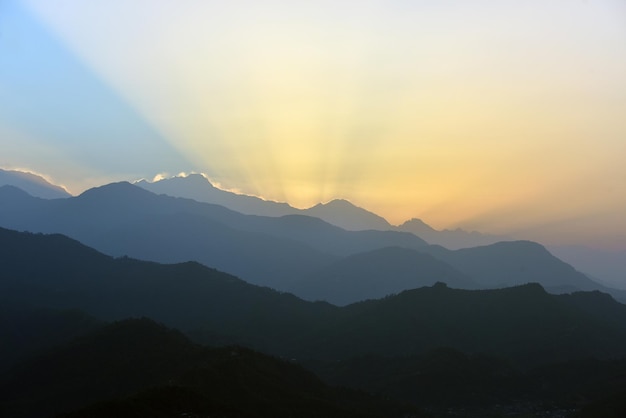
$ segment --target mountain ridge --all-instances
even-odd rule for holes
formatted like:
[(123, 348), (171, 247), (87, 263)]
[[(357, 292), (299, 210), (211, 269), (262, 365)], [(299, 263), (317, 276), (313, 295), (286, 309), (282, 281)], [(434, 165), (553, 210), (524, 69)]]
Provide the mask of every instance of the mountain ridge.
[(0, 168), (0, 186), (7, 185), (15, 186), (23, 190), (33, 196), (48, 199), (66, 198), (71, 197), (71, 194), (63, 187), (50, 183), (41, 176), (28, 172), (16, 170), (5, 170)]
[(394, 228), (397, 230), (410, 232), (419, 236), (431, 244), (436, 245), (440, 245), (451, 250), (488, 245), (498, 242), (511, 240), (510, 237), (499, 235), (490, 235), (475, 231), (469, 231), (459, 228), (452, 230), (448, 229), (436, 230), (422, 220), (417, 218), (413, 218)]
[(0, 254), (0, 302), (5, 306), (82, 310), (101, 320), (114, 320), (132, 316), (146, 316), (188, 332), (199, 342), (241, 343), (265, 352), (290, 358), (336, 361), (343, 358), (369, 354), (386, 355), (407, 355), (445, 346), (468, 352), (499, 353), (523, 364), (593, 355), (602, 358), (626, 354), (626, 306), (599, 292), (551, 295), (538, 284), (528, 284), (504, 289), (476, 290), (453, 289), (442, 283), (401, 292), (394, 296), (352, 304), (342, 308), (320, 302), (306, 302), (292, 295), (249, 284), (233, 276), (193, 263), (166, 265), (124, 258), (113, 259), (62, 235), (43, 235), (0, 229), (0, 244), (13, 252)]
[[(177, 330), (168, 328), (147, 318), (133, 318), (108, 324), (65, 345), (23, 362), (2, 383), (0, 407), (11, 416), (48, 416), (52, 413), (65, 413), (75, 410), (66, 416), (78, 417), (133, 416), (163, 417), (167, 416), (290, 417), (294, 415), (311, 418), (320, 416), (365, 418), (372, 416), (370, 408), (380, 409), (386, 412), (376, 416), (400, 415), (407, 411), (418, 413), (414, 408), (383, 401), (356, 391), (340, 390), (326, 386), (317, 376), (298, 365), (240, 347), (208, 348), (195, 344)], [(353, 409), (356, 402), (360, 407)]]
[(219, 205), (197, 202), (190, 199), (157, 195), (126, 182), (119, 182), (91, 189), (76, 197), (51, 201), (39, 200), (24, 195), (14, 200), (12, 190), (0, 188), (0, 226), (35, 232), (63, 233), (108, 254), (117, 256), (128, 255), (152, 261), (180, 262), (192, 259), (237, 275), (255, 283), (281, 288), (304, 270), (311, 270), (343, 256), (388, 245), (399, 245), (418, 248), (427, 244), (413, 234), (389, 231), (347, 231), (315, 218), (299, 215), (290, 215), (278, 218), (244, 215)]
[(409, 289), (433, 285), (438, 282), (444, 282), (455, 288), (475, 288), (479, 287), (471, 278), (431, 255), (410, 249), (398, 247), (385, 247), (380, 249), (355, 254), (341, 259), (325, 267), (294, 283), (289, 290), (307, 300), (324, 300), (339, 306), (343, 306), (368, 299), (377, 299)]
[[(158, 195), (126, 182), (118, 182), (91, 189), (76, 197), (50, 200), (38, 199), (6, 186), (0, 187), (0, 226), (35, 232), (63, 233), (108, 254), (116, 256), (128, 255), (140, 259), (171, 263), (194, 260), (230, 273), (256, 284), (268, 286), (281, 290), (290, 290), (297, 279), (306, 277), (345, 257), (386, 247), (403, 247), (429, 254), (469, 277), (481, 287), (505, 286), (537, 281), (558, 293), (595, 288), (609, 292), (621, 300), (626, 300), (626, 293), (595, 284), (572, 269), (557, 263), (545, 250), (529, 252), (518, 244), (502, 244), (451, 251), (443, 247), (431, 246), (410, 232), (366, 230), (362, 231), (347, 231), (316, 218), (300, 215), (288, 215), (281, 217), (265, 217), (241, 214), (219, 205), (197, 202), (191, 199)], [(388, 290), (394, 293), (404, 289), (395, 288), (367, 294), (367, 297), (384, 297)], [(412, 261), (406, 260), (405, 271), (410, 273)], [(298, 293), (301, 297), (312, 298), (313, 294)], [(561, 267), (549, 274), (545, 268)], [(372, 291), (376, 283), (370, 283)]]
[(294, 208), (287, 203), (276, 202), (259, 198), (259, 197), (225, 191), (214, 186), (209, 179), (200, 174), (191, 174), (184, 177), (173, 177), (152, 182), (141, 180), (133, 184), (158, 194), (164, 194), (176, 197), (190, 198), (201, 202), (218, 204), (244, 214), (253, 215), (278, 217), (288, 215), (305, 215), (318, 218), (347, 230), (365, 230), (369, 229), (382, 230), (392, 229), (391, 225), (382, 217), (357, 206), (344, 199), (335, 199), (325, 203), (319, 203), (307, 209)]

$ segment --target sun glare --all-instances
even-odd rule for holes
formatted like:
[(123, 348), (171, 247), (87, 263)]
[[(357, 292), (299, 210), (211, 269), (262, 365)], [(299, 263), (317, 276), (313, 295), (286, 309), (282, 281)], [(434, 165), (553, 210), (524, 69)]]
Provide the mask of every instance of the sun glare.
[[(610, 10), (599, 5), (560, 3), (536, 13), (539, 2), (494, 5), (490, 2), (445, 9), (376, 2), (296, 5), (286, 2), (272, 8), (253, 2), (230, 4), (215, 2), (150, 2), (150, 19), (146, 19), (144, 2), (85, 2), (66, 0), (59, 4), (34, 0), (28, 2), (35, 14), (59, 36), (84, 62), (154, 126), (197, 169), (225, 187), (302, 207), (342, 197), (362, 206), (378, 210), (394, 224), (419, 215), (442, 227), (472, 224), (488, 216), (502, 217), (504, 224), (512, 207), (538, 213), (545, 208), (544, 218), (576, 215), (586, 206), (583, 202), (564, 208), (559, 204), (586, 184), (565, 186), (560, 178), (581, 179), (581, 162), (590, 155), (613, 189), (624, 169), (607, 176), (604, 169), (615, 165), (615, 154), (625, 155), (623, 112), (626, 105), (626, 79), (614, 75), (626, 73), (625, 29)], [(584, 190), (594, 194), (593, 185)]]

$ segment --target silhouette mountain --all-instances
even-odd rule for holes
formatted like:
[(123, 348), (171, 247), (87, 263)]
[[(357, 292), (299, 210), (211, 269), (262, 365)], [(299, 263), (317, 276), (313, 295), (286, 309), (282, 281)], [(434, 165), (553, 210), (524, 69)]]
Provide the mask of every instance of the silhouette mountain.
[(425, 247), (422, 250), (447, 263), (471, 277), (477, 283), (485, 287), (508, 287), (533, 282), (539, 283), (548, 290), (555, 293), (566, 293), (579, 290), (602, 290), (610, 293), (620, 300), (626, 300), (626, 292), (614, 289), (610, 289), (595, 282), (566, 263), (553, 256), (546, 248), (537, 243), (529, 241), (506, 241), (486, 246), (469, 248), (450, 251), (442, 247), (433, 246)]
[(526, 370), (515, 367), (504, 358), (481, 354), (470, 355), (450, 348), (438, 348), (419, 355), (400, 357), (366, 356), (349, 359), (338, 365), (332, 362), (316, 366), (315, 371), (330, 384), (356, 388), (419, 405), (437, 417), (462, 416), (468, 417), (523, 416), (578, 417), (576, 411), (584, 404), (592, 400), (591, 404), (583, 407), (581, 412), (587, 410), (583, 417), (622, 417), (626, 411), (626, 404), (622, 396), (621, 402), (616, 402), (623, 393), (626, 382), (626, 359), (611, 360), (583, 359), (555, 363)]
[(266, 200), (253, 196), (238, 194), (222, 190), (216, 187), (206, 178), (200, 174), (191, 174), (185, 177), (174, 177), (151, 182), (144, 180), (133, 183), (142, 188), (157, 194), (164, 194), (169, 196), (187, 198), (202, 202), (220, 205), (243, 214), (266, 216), (280, 216), (299, 213), (298, 209), (292, 207), (286, 203), (280, 203)]
[(309, 329), (313, 329), (336, 308), (326, 303), (308, 303), (293, 296), (249, 284), (235, 277), (192, 262), (170, 265), (166, 265), (136, 260), (125, 257), (114, 259), (60, 234), (46, 235), (18, 232), (0, 228), (0, 246), (6, 250), (0, 253), (0, 305), (8, 309), (78, 309), (103, 320), (117, 320), (132, 316), (146, 316), (187, 331), (198, 329), (210, 330), (211, 342), (242, 343), (276, 352), (285, 345), (285, 339), (297, 338)]
[(437, 282), (444, 282), (453, 288), (476, 288), (477, 286), (470, 278), (447, 264), (429, 255), (411, 249), (395, 247), (384, 248), (352, 255), (335, 262), (317, 271), (290, 287), (290, 291), (306, 300), (324, 300), (340, 306), (368, 299), (377, 299), (409, 289), (433, 285)]
[(0, 186), (9, 185), (22, 189), (32, 196), (48, 199), (66, 198), (71, 196), (64, 188), (50, 183), (42, 177), (31, 173), (13, 170), (6, 170), (0, 169)]
[[(430, 254), (471, 278), (478, 285), (484, 287), (498, 287), (537, 282), (556, 293), (596, 289), (610, 293), (620, 300), (626, 301), (626, 292), (608, 288), (592, 281), (551, 255), (539, 244), (520, 241), (451, 251), (439, 246), (429, 246), (414, 234), (395, 231), (347, 231), (316, 218), (299, 215), (272, 217), (244, 215), (221, 206), (155, 194), (123, 181), (92, 189), (74, 198), (48, 200), (35, 198), (10, 186), (0, 186), (0, 226), (25, 231), (65, 234), (112, 256), (125, 255), (151, 261), (174, 263), (194, 260), (240, 277), (252, 283), (287, 291), (297, 280), (307, 278), (344, 257), (388, 247), (402, 247)], [(396, 271), (411, 271), (412, 260)], [(363, 293), (381, 296), (378, 290), (363, 289)]]
[(441, 230), (436, 230), (421, 220), (414, 218), (396, 227), (395, 230), (413, 233), (426, 241), (430, 244), (439, 245), (451, 250), (480, 246), (490, 245), (500, 241), (511, 240), (507, 237), (503, 236), (483, 234), (475, 231), (469, 232), (459, 228), (452, 230), (447, 229)]
[(134, 184), (157, 194), (163, 194), (175, 197), (189, 198), (201, 202), (216, 204), (244, 214), (277, 217), (288, 215), (303, 215), (315, 217), (323, 220), (328, 223), (347, 230), (392, 230), (391, 225), (383, 218), (364, 209), (358, 207), (345, 200), (334, 200), (325, 204), (319, 204), (307, 209), (301, 210), (284, 203), (265, 200), (257, 197), (225, 191), (213, 186), (209, 180), (200, 174), (192, 174), (185, 177), (174, 177), (153, 182), (142, 180)]
[(400, 293), (383, 299), (357, 303), (341, 308), (325, 303), (306, 302), (292, 295), (248, 284), (234, 277), (194, 263), (164, 265), (125, 258), (113, 259), (61, 235), (41, 235), (0, 229), (0, 247), (7, 249), (0, 254), (0, 307), (79, 309), (102, 320), (112, 320), (135, 316), (146, 316), (191, 333), (197, 340), (207, 343), (239, 343), (288, 358), (336, 361), (354, 356), (374, 354), (386, 356), (410, 355), (445, 346), (469, 353), (490, 353), (510, 358), (521, 364), (535, 364), (591, 356), (606, 358), (626, 355), (626, 307), (601, 292), (586, 292), (569, 295), (550, 295), (538, 284), (495, 290), (454, 290), (441, 283)]
[(550, 246), (549, 249), (552, 254), (571, 265), (591, 278), (605, 285), (623, 290), (626, 290), (626, 251), (614, 251), (591, 248), (583, 246)]
[(383, 218), (362, 208), (356, 206), (346, 200), (340, 199), (336, 199), (324, 204), (321, 203), (302, 211), (304, 214), (318, 218), (347, 230), (359, 231), (360, 230), (376, 230), (387, 231), (393, 229), (391, 225)]
[(91, 189), (77, 197), (61, 200), (45, 201), (21, 195), (7, 186), (0, 188), (0, 226), (34, 232), (63, 233), (108, 254), (116, 256), (127, 255), (147, 260), (165, 262), (180, 262), (192, 260), (235, 274), (251, 282), (283, 289), (296, 277), (336, 260), (338, 257), (392, 245), (415, 248), (427, 245), (424, 241), (409, 233), (386, 231), (347, 231), (307, 216), (293, 215), (278, 218), (243, 215), (220, 206), (154, 194), (131, 184), (122, 182)]
[[(0, 349), (21, 349), (27, 354), (56, 343), (62, 343), (74, 334), (84, 337), (16, 365), (10, 372), (0, 375), (0, 416), (33, 417), (83, 408), (66, 416), (306, 416), (405, 416), (406, 410), (351, 391), (330, 389), (300, 368), (241, 348), (205, 349), (189, 342), (184, 336), (145, 319), (121, 322), (86, 336), (90, 327), (100, 327), (89, 314), (103, 320), (148, 316), (185, 331), (197, 341), (215, 344), (240, 343), (314, 367), (330, 382), (372, 390), (428, 407), (431, 416), (468, 416), (529, 415), (542, 405), (558, 404), (570, 409), (589, 403), (586, 416), (620, 405), (616, 396), (623, 392), (626, 363), (618, 358), (626, 356), (626, 306), (597, 291), (551, 296), (538, 283), (496, 290), (454, 290), (441, 283), (339, 308), (326, 303), (305, 302), (293, 296), (246, 283), (234, 277), (194, 263), (167, 265), (106, 256), (65, 236), (25, 233), (0, 228), (0, 314)], [(29, 318), (29, 311), (40, 309), (81, 309), (87, 313), (42, 313)]]
[(23, 359), (69, 341), (74, 338), (91, 332), (101, 326), (101, 322), (90, 316), (77, 310), (27, 309), (22, 308), (10, 309), (5, 306), (0, 306), (0, 374), (6, 371), (10, 366)]
[[(383, 218), (364, 209), (359, 208), (344, 200), (334, 200), (325, 204), (319, 204), (307, 209), (302, 210), (292, 207), (287, 204), (264, 200), (257, 197), (233, 193), (214, 187), (207, 178), (199, 174), (192, 174), (185, 177), (175, 177), (154, 182), (140, 181), (135, 184), (154, 193), (193, 199), (197, 201), (217, 204), (244, 214), (278, 217), (286, 215), (301, 214), (315, 217), (347, 230), (392, 230), (413, 233), (430, 244), (439, 245), (451, 250), (490, 245), (498, 242), (512, 240), (506, 236), (485, 234), (474, 231), (469, 232), (459, 228), (455, 229), (436, 230), (421, 220), (413, 218), (398, 226), (392, 226)], [(622, 260), (625, 255), (581, 247), (552, 246), (549, 250), (558, 257), (606, 286), (622, 289), (626, 289), (626, 268)], [(619, 296), (622, 300), (626, 300), (623, 296)]]
[[(400, 416), (408, 412), (417, 412), (412, 408), (399, 408), (390, 402), (384, 402), (363, 394), (347, 390), (341, 391), (327, 387), (314, 375), (298, 366), (239, 347), (211, 349), (198, 346), (176, 331), (144, 318), (117, 322), (22, 364), (13, 370), (0, 392), (0, 399), (4, 399), (6, 416), (48, 416), (79, 408), (85, 408), (67, 416), (122, 416), (143, 417), (166, 416), (303, 417), (361, 417), (378, 415), (367, 413), (369, 408), (382, 410), (385, 416)], [(129, 399), (136, 391), (142, 391)], [(94, 406), (86, 406), (98, 401)]]
[(518, 364), (525, 365), (539, 364), (585, 357), (608, 358), (624, 356), (626, 347), (626, 325), (615, 322), (626, 320), (626, 306), (597, 291), (571, 295), (550, 295), (539, 284), (529, 284), (510, 288), (490, 290), (462, 290), (449, 288), (439, 282), (435, 286), (405, 291), (395, 296), (353, 304), (342, 309), (324, 334), (314, 336), (308, 345), (313, 348), (316, 357), (331, 360), (375, 354), (387, 356), (405, 356), (428, 351), (440, 347), (451, 347), (466, 353), (488, 353), (512, 359)]

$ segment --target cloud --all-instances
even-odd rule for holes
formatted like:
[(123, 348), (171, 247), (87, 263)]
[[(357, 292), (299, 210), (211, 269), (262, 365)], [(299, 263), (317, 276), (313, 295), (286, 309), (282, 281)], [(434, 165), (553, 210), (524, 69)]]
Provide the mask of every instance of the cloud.
[(154, 176), (151, 182), (157, 182), (161, 180), (166, 179), (171, 177), (169, 173), (165, 172), (161, 172), (163, 173), (159, 173)]

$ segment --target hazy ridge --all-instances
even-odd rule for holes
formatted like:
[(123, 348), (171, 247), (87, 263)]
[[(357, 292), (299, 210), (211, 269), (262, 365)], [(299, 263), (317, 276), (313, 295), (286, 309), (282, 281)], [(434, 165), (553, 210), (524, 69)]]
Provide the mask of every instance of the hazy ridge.
[[(64, 236), (33, 234), (0, 229), (0, 244), (8, 250), (1, 254), (0, 302), (8, 314), (0, 324), (3, 335), (11, 337), (15, 319), (9, 312), (48, 309), (78, 309), (105, 321), (145, 315), (185, 331), (197, 341), (214, 344), (242, 344), (307, 365), (332, 382), (384, 393), (384, 389), (376, 386), (373, 373), (384, 379), (396, 379), (398, 363), (422, 372), (403, 383), (396, 380), (388, 385), (386, 394), (437, 410), (437, 405), (466, 405), (481, 411), (523, 393), (528, 399), (519, 411), (545, 399), (565, 401), (568, 392), (582, 391), (597, 400), (590, 385), (581, 384), (590, 371), (577, 359), (595, 357), (596, 377), (608, 394), (620, 389), (618, 374), (625, 366), (610, 359), (626, 356), (626, 306), (599, 292), (580, 292), (569, 295), (550, 295), (537, 284), (494, 290), (457, 290), (440, 283), (382, 299), (358, 303), (341, 308), (324, 303), (306, 302), (291, 295), (245, 283), (233, 276), (193, 263), (167, 265), (107, 256)], [(3, 378), (5, 390), (0, 408), (18, 408), (22, 411), (45, 409), (46, 387), (72, 378), (75, 367), (92, 370), (82, 376), (83, 403), (127, 394), (188, 369), (206, 368), (193, 362), (194, 354), (203, 352), (169, 331), (161, 331), (146, 322), (119, 324), (95, 339), (82, 340), (15, 369)], [(287, 375), (265, 396), (277, 396), (288, 389), (309, 408), (344, 408), (339, 401), (321, 400), (332, 392), (305, 401), (308, 384), (287, 389), (290, 373), (305, 374), (270, 360)], [(201, 400), (210, 395), (214, 373), (206, 372), (206, 386), (179, 379), (174, 393), (164, 392), (165, 399), (191, 394)], [(437, 384), (452, 372), (460, 392), (445, 393), (442, 386), (430, 386), (436, 397), (428, 400), (414, 391), (428, 383)], [(269, 359), (237, 350), (249, 361), (239, 373), (254, 376), (254, 370)], [(106, 372), (106, 379), (123, 379), (128, 388), (99, 377), (100, 367), (120, 355), (126, 360)], [(226, 399), (243, 399), (243, 405), (256, 403), (230, 386), (224, 388)], [(467, 402), (467, 389), (479, 382), (488, 394)], [(172, 356), (188, 364), (171, 372), (159, 365)], [(72, 394), (57, 392), (68, 408), (79, 406)], [(383, 416), (401, 416), (396, 406), (376, 404), (388, 412)], [(73, 332), (86, 335), (91, 331), (74, 325), (72, 332), (57, 340), (70, 339)], [(373, 356), (364, 368), (352, 369), (360, 358)], [(110, 345), (103, 336), (110, 335), (119, 348), (102, 350)], [(568, 391), (556, 383), (569, 373)], [(142, 347), (162, 347), (147, 358)], [(155, 400), (140, 393), (140, 401), (150, 406)], [(263, 374), (245, 379), (247, 386), (262, 379)], [(27, 382), (43, 373), (48, 378), (38, 377), (39, 387)], [(26, 349), (34, 343), (27, 340), (15, 341)], [(268, 388), (249, 386), (252, 395)], [(360, 406), (372, 401), (355, 395)], [(558, 368), (566, 360), (572, 360), (570, 368)], [(158, 343), (150, 335), (172, 341)], [(95, 353), (103, 360), (92, 363)], [(111, 404), (99, 406), (110, 412)], [(448, 372), (445, 364), (456, 364)], [(18, 398), (30, 405), (26, 410)], [(534, 385), (543, 380), (541, 390)], [(461, 373), (476, 373), (462, 378)], [(140, 355), (139, 363), (131, 359)]]
[[(122, 182), (91, 189), (76, 197), (52, 200), (38, 199), (9, 186), (0, 187), (0, 226), (34, 232), (57, 232), (65, 234), (108, 254), (116, 256), (126, 255), (147, 260), (171, 263), (193, 260), (233, 274), (253, 283), (296, 292), (301, 296), (310, 299), (319, 297), (319, 292), (306, 293), (306, 287), (297, 284), (320, 277), (320, 288), (327, 287), (326, 293), (349, 294), (355, 283), (328, 280), (332, 273), (327, 268), (343, 258), (388, 247), (397, 247), (429, 254), (469, 277), (466, 288), (507, 286), (538, 282), (557, 293), (581, 290), (599, 289), (609, 292), (624, 301), (624, 292), (600, 285), (556, 259), (539, 244), (519, 241), (451, 251), (439, 246), (430, 246), (423, 240), (409, 232), (369, 230), (348, 231), (313, 217), (298, 215), (267, 217), (241, 214), (218, 205), (154, 194), (131, 184)], [(375, 274), (384, 281), (385, 269), (372, 268), (369, 273), (371, 280), (358, 282), (360, 287), (369, 287), (362, 297), (380, 297), (415, 287), (416, 283), (428, 284), (441, 280), (437, 272), (424, 267), (416, 281), (409, 278), (419, 255), (396, 264), (396, 278), (405, 277), (404, 282), (391, 286), (378, 286)], [(343, 299), (341, 304), (359, 300), (355, 294)]]
[[(231, 417), (308, 415), (339, 416), (516, 416), (593, 417), (608, 409), (626, 410), (621, 394), (626, 393), (626, 307), (601, 290), (625, 301), (624, 292), (601, 285), (552, 255), (543, 245), (528, 241), (505, 241), (453, 250), (430, 244), (411, 232), (388, 229), (347, 230), (318, 218), (297, 213), (280, 216), (246, 215), (219, 205), (155, 194), (125, 182), (93, 188), (76, 197), (49, 200), (33, 196), (14, 186), (0, 186), (0, 227), (0, 258), (0, 335), (6, 343), (0, 349), (1, 412), (30, 418), (49, 415), (52, 392), (59, 413), (82, 407), (66, 416), (155, 416), (155, 404), (163, 414), (216, 413)], [(365, 223), (378, 218), (344, 200), (315, 207), (336, 223), (351, 217)], [(185, 332), (186, 338), (145, 319), (104, 326), (108, 322), (144, 316)], [(223, 387), (215, 379), (218, 373), (235, 373), (242, 378)], [(219, 346), (237, 344), (265, 354), (237, 347), (214, 352), (198, 347), (197, 343)], [(327, 384), (367, 390), (393, 401), (333, 388)], [(294, 361), (318, 374), (324, 382), (293, 365)], [(144, 357), (147, 350), (155, 355), (125, 364), (132, 356)], [(246, 360), (232, 364), (229, 355)], [(164, 362), (182, 366), (161, 367)], [(78, 375), (71, 370), (90, 370)], [(287, 360), (268, 359), (267, 354)]]
[[(221, 190), (213, 186), (208, 179), (199, 174), (193, 174), (186, 177), (175, 177), (154, 182), (141, 181), (135, 184), (159, 194), (166, 194), (171, 196), (191, 198), (198, 201), (218, 204), (242, 213), (266, 216), (280, 216), (299, 213), (314, 216), (334, 225), (350, 230), (368, 229), (383, 230), (395, 230), (413, 233), (433, 245), (439, 245), (452, 250), (493, 244), (497, 242), (514, 240), (512, 237), (486, 234), (475, 231), (467, 231), (458, 228), (453, 230), (436, 230), (420, 219), (413, 218), (397, 226), (390, 225), (385, 219), (362, 208), (357, 207), (346, 201), (339, 200), (317, 205), (309, 209), (301, 210), (292, 207), (287, 204), (263, 200), (256, 197), (237, 194)], [(602, 281), (605, 285), (622, 289), (626, 286), (626, 263), (623, 262), (624, 254), (581, 246), (575, 247), (563, 246), (550, 246), (550, 251), (580, 271)]]
[(19, 188), (34, 196), (47, 199), (66, 198), (72, 196), (65, 189), (49, 182), (42, 177), (34, 174), (17, 170), (6, 170), (0, 169), (0, 186), (9, 185)]

